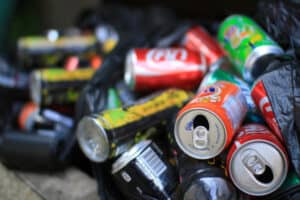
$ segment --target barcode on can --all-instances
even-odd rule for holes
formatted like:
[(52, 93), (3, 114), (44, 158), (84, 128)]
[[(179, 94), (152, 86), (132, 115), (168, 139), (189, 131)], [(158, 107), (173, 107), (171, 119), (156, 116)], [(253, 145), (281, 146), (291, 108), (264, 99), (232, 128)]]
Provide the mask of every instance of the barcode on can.
[(137, 159), (138, 159), (140, 165), (141, 164), (145, 173), (151, 173), (147, 175), (152, 176), (158, 177), (165, 172), (167, 168), (166, 166), (156, 153), (154, 152), (152, 148), (148, 147)]
[(247, 111), (247, 107), (246, 100), (240, 89), (239, 92), (235, 95), (229, 96), (222, 107), (226, 110), (227, 115), (229, 118), (231, 122), (234, 129), (236, 130), (240, 125)]

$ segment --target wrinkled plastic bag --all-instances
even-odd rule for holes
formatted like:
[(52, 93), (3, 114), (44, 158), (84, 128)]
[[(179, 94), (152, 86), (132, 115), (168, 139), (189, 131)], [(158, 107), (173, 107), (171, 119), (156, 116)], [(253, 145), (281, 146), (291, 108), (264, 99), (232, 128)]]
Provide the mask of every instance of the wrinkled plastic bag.
[(284, 139), (285, 143), (291, 162), (297, 173), (300, 177), (300, 65), (299, 61), (295, 60), (277, 60), (269, 65), (268, 70), (269, 71), (259, 78), (263, 81), (263, 82), (273, 110), (275, 117), (280, 129)]

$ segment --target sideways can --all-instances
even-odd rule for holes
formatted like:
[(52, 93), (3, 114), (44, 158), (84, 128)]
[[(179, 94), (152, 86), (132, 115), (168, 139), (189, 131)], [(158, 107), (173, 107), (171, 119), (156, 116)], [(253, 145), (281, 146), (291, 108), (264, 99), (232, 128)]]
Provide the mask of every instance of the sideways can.
[(257, 124), (248, 124), (241, 128), (229, 151), (227, 158), (227, 167), (230, 177), (237, 188), (250, 195), (257, 196), (263, 196), (272, 193), (280, 187), (286, 178), (288, 171), (288, 158), (286, 150), (277, 137), (264, 126)]
[(200, 26), (195, 26), (191, 28), (185, 33), (185, 35), (182, 44), (184, 47), (188, 49), (196, 52), (200, 55), (202, 55), (205, 57), (206, 63), (209, 68), (209, 70), (213, 70), (218, 68), (224, 61), (226, 59), (225, 56), (225, 52), (219, 44), (205, 29)]
[(251, 95), (257, 107), (263, 116), (268, 125), (273, 132), (281, 141), (284, 141), (284, 139), (281, 132), (278, 124), (273, 111), (272, 106), (270, 102), (262, 80), (257, 80), (259, 81), (255, 82), (252, 88)]
[(133, 90), (137, 91), (154, 90), (173, 87), (184, 89), (194, 89), (198, 86), (206, 71), (206, 67), (204, 58), (192, 51), (182, 48), (169, 48), (165, 49), (156, 48), (152, 49), (134, 49), (127, 54), (126, 61), (125, 75), (124, 76), (125, 83), (129, 85)]
[(71, 71), (59, 68), (50, 68), (48, 69), (35, 70), (31, 73), (30, 82), (30, 92), (33, 102), (39, 105), (46, 106), (55, 104), (56, 105), (75, 103), (78, 97), (81, 90), (87, 81), (89, 81), (94, 74), (96, 70), (91, 68), (81, 68)]
[(201, 161), (192, 159), (187, 157), (188, 156), (180, 155), (178, 159), (179, 172), (180, 176), (180, 183), (176, 199), (181, 200), (204, 200), (215, 199), (230, 200), (234, 200), (238, 199), (238, 193), (234, 186), (230, 182), (225, 176), (225, 171), (217, 166), (209, 165), (207, 161)]
[(114, 109), (106, 110), (98, 114), (85, 117), (79, 122), (76, 133), (81, 148), (85, 155), (91, 160), (95, 162), (104, 162), (106, 159), (114, 157), (127, 150), (132, 143), (132, 141), (138, 142), (141, 137), (146, 137), (164, 128), (165, 121), (169, 119), (172, 114), (176, 113), (185, 102), (189, 100), (190, 94), (185, 91), (177, 89), (170, 89), (165, 91), (156, 93), (152, 95), (139, 100), (135, 104)]
[(159, 199), (170, 200), (172, 193), (175, 188), (177, 184), (177, 179), (175, 171), (172, 166), (168, 163), (167, 158), (154, 142), (149, 141), (151, 140), (145, 140), (147, 141), (142, 141), (135, 145), (128, 151), (123, 154), (119, 159), (114, 162), (112, 168), (112, 172), (115, 182), (128, 199), (133, 199), (137, 200), (142, 199)]
[(175, 124), (174, 133), (176, 142), (182, 151), (193, 158), (200, 159), (210, 159), (220, 154), (230, 143), (236, 131), (240, 126), (245, 116), (248, 109), (246, 100), (240, 88), (234, 84), (224, 81), (220, 81), (206, 87), (192, 100), (184, 107), (179, 111)]
[(218, 39), (220, 43), (228, 54), (229, 57), (239, 72), (248, 81), (252, 81), (262, 74), (267, 66), (267, 63), (272, 59), (274, 55), (279, 55), (283, 53), (282, 48), (266, 34), (264, 30), (251, 19), (245, 16), (239, 15), (232, 15), (225, 19), (220, 26), (218, 34)]

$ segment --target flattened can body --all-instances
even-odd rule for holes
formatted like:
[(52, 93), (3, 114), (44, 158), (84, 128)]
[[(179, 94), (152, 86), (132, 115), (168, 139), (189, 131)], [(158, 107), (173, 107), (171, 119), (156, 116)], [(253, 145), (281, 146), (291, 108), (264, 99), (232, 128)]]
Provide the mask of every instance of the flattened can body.
[(234, 84), (224, 81), (220, 81), (206, 87), (178, 113), (175, 125), (174, 133), (176, 141), (180, 148), (188, 155), (197, 159), (209, 159), (214, 157), (221, 153), (230, 143), (235, 133), (240, 126), (245, 116), (248, 109), (246, 100), (240, 88)]
[(165, 49), (156, 48), (152, 49), (134, 49), (127, 54), (126, 61), (125, 75), (124, 78), (126, 84), (136, 91), (155, 90), (173, 87), (184, 89), (194, 89), (198, 86), (206, 71), (206, 65), (204, 59), (195, 52), (182, 48), (167, 48)]
[(257, 196), (261, 196), (269, 194), (279, 188), (286, 178), (288, 171), (288, 158), (286, 150), (277, 137), (264, 126), (257, 124), (248, 124), (241, 128), (229, 151), (227, 158), (227, 167), (230, 177), (235, 185), (242, 191), (250, 195)]
[(282, 48), (274, 41), (270, 38), (262, 28), (251, 19), (245, 16), (239, 15), (232, 15), (225, 19), (220, 26), (218, 34), (218, 39), (220, 43), (224, 48), (228, 55), (230, 59), (235, 65), (240, 74), (247, 80), (252, 81), (262, 74), (267, 66), (266, 64), (258, 64), (263, 59), (267, 62), (270, 56), (275, 55), (279, 55), (283, 53)]

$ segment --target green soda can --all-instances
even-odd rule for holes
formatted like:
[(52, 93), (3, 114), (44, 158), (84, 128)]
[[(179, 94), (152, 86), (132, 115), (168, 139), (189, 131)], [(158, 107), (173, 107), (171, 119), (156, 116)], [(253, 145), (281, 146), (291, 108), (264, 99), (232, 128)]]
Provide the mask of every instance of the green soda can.
[(272, 60), (275, 55), (283, 54), (282, 48), (274, 41), (270, 38), (262, 28), (251, 19), (245, 16), (239, 15), (232, 15), (225, 19), (223, 23), (220, 26), (218, 34), (218, 40), (225, 50), (238, 71), (243, 77), (247, 81), (251, 82), (255, 80), (258, 76), (262, 74), (270, 61)]
[(120, 98), (115, 88), (109, 88), (108, 91), (107, 107), (109, 109), (117, 108), (122, 106), (122, 103)]

